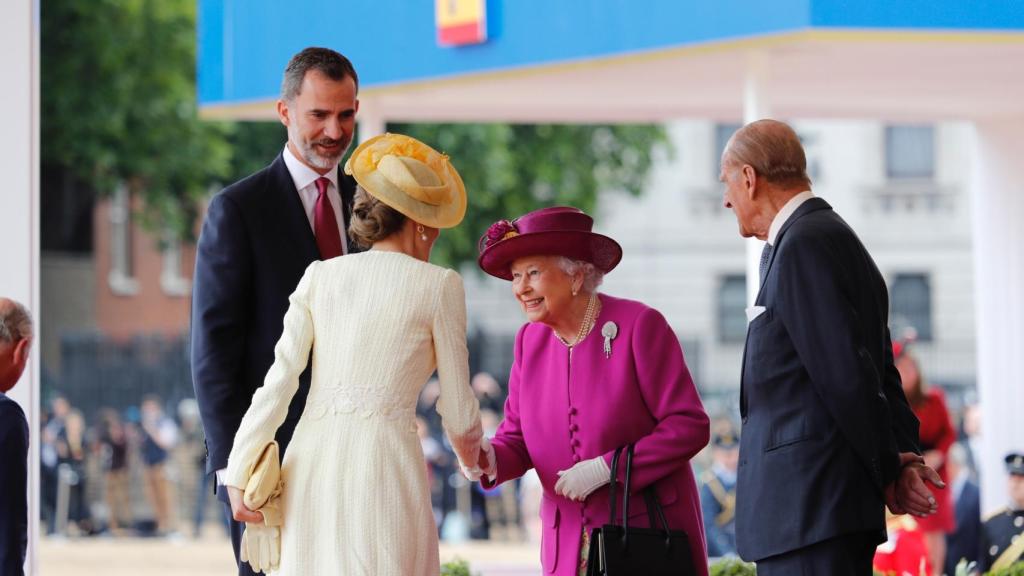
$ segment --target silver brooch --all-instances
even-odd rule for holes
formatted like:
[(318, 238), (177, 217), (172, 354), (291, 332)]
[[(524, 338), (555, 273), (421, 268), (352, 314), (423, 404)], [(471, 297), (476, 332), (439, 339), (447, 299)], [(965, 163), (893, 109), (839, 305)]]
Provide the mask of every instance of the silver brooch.
[(611, 352), (611, 341), (617, 336), (618, 328), (614, 322), (608, 321), (602, 327), (601, 333), (604, 338), (604, 343), (603, 347), (606, 358), (610, 358)]

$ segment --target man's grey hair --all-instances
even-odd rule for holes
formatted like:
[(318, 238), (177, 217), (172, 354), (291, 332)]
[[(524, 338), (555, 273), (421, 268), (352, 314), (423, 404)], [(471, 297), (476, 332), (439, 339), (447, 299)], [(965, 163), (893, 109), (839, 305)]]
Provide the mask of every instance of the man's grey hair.
[(5, 342), (17, 342), (23, 339), (31, 339), (32, 335), (32, 319), (26, 308), (21, 304), (12, 300), (0, 301), (0, 341)]
[(575, 275), (578, 271), (582, 270), (583, 274), (583, 280), (582, 291), (588, 294), (593, 294), (603, 281), (604, 273), (596, 268), (592, 263), (581, 260), (576, 260), (565, 257), (558, 257), (558, 266), (567, 274), (571, 276)]
[(358, 93), (358, 77), (352, 64), (344, 55), (327, 48), (311, 47), (303, 50), (291, 58), (285, 70), (281, 90), (281, 99), (289, 103), (301, 93), (302, 84), (307, 73), (312, 70), (316, 70), (334, 81), (340, 81), (348, 77), (352, 78)]

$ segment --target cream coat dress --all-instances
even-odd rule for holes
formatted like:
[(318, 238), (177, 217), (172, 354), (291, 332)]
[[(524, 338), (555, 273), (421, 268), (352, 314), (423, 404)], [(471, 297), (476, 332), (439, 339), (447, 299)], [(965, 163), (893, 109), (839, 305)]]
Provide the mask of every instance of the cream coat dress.
[(415, 410), (420, 390), (437, 368), (441, 392), (437, 408), (460, 461), (475, 464), (482, 436), (478, 404), (468, 382), (465, 297), (459, 274), (397, 252), (370, 251), (311, 264), (291, 296), (282, 335), (275, 349), (275, 361), (241, 423), (228, 463), (226, 485), (244, 488), (254, 460), (285, 419), (288, 406), (312, 350), (312, 380), (306, 406), (282, 461), (284, 523), (281, 534), (280, 576), (344, 575), (355, 576), (410, 576), (439, 574), (438, 542), (428, 489), (427, 468), (415, 428)]

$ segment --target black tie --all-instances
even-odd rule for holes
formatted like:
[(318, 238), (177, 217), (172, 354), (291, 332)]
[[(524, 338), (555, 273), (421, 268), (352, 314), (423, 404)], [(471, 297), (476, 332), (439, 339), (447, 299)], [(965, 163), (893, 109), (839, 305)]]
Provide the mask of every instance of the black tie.
[(766, 274), (773, 250), (773, 246), (765, 242), (760, 259), (759, 269), (760, 283), (764, 283)]

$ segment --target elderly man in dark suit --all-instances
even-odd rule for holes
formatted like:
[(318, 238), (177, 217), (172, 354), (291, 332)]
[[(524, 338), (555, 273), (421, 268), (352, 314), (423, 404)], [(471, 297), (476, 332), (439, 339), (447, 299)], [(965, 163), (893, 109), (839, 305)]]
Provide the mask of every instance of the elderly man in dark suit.
[[(293, 57), (285, 70), (277, 112), (289, 135), (283, 152), (266, 168), (224, 189), (211, 200), (198, 244), (192, 307), (192, 368), (194, 385), (207, 440), (207, 472), (218, 473), (218, 498), (224, 502), (232, 527), (232, 540), (237, 561), (245, 522), (259, 522), (259, 514), (232, 518), (229, 497), (220, 480), (240, 422), (274, 359), (273, 347), (280, 336), (289, 298), (310, 262), (348, 254), (346, 231), (354, 190), (354, 181), (339, 172), (338, 164), (352, 141), (358, 104), (358, 77), (348, 58), (326, 48), (307, 48)], [(311, 372), (307, 368), (277, 439), (284, 451), (305, 406)], [(252, 574), (249, 566), (239, 562), (239, 574)]]
[(23, 575), (28, 536), (27, 484), (29, 435), (27, 420), (21, 407), (6, 395), (18, 382), (28, 361), (32, 334), (31, 318), (24, 306), (5, 298), (0, 298), (0, 464), (0, 544), (0, 574), (6, 576)]
[(724, 205), (735, 212), (742, 235), (768, 241), (762, 256), (760, 289), (754, 305), (747, 310), (748, 328), (741, 378), (742, 433), (738, 474), (736, 526), (738, 552), (745, 560), (758, 562), (758, 576), (786, 574), (870, 575), (874, 548), (885, 539), (885, 504), (895, 513), (930, 514), (936, 505), (922, 478), (941, 483), (937, 475), (923, 464), (918, 447), (918, 422), (908, 406), (893, 362), (891, 341), (887, 325), (888, 297), (882, 276), (856, 235), (825, 201), (811, 194), (804, 151), (796, 134), (786, 123), (763, 119), (741, 128), (730, 140), (722, 156), (721, 180), (725, 185)]

